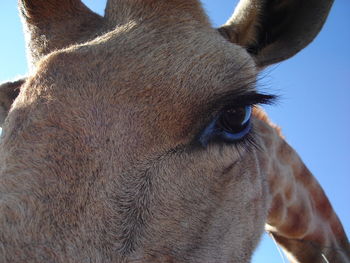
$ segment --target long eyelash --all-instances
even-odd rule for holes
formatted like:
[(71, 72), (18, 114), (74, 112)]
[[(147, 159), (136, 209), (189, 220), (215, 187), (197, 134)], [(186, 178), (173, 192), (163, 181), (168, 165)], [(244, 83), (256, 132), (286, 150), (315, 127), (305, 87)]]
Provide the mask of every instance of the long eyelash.
[(243, 158), (243, 153), (246, 152), (250, 153), (256, 150), (260, 151), (262, 149), (257, 140), (257, 135), (255, 131), (253, 126), (252, 125), (251, 131), (245, 136), (241, 139), (233, 143), (237, 151), (240, 158)]
[(231, 100), (233, 99), (228, 98), (227, 100), (222, 100), (220, 103), (225, 106), (223, 106), (223, 109), (240, 107), (249, 106), (253, 106), (265, 104), (266, 105), (270, 105), (274, 104), (278, 97), (278, 96), (274, 95), (258, 93), (254, 92), (250, 92), (240, 96), (238, 98)]

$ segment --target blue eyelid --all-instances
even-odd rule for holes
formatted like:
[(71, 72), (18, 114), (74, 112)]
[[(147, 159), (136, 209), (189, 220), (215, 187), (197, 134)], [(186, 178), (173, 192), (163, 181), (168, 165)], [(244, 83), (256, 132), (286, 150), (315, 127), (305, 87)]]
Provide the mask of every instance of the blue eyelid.
[(206, 147), (209, 141), (214, 134), (215, 134), (216, 130), (216, 126), (217, 120), (218, 120), (220, 116), (217, 116), (208, 126), (203, 132), (199, 139), (199, 143), (200, 142), (202, 146)]
[[(223, 130), (220, 134), (222, 138), (230, 142), (236, 141), (241, 139), (247, 134), (248, 134), (251, 129), (252, 126), (251, 123), (248, 123), (248, 125), (240, 132), (235, 134), (224, 131)], [(244, 122), (246, 123), (248, 122)]]

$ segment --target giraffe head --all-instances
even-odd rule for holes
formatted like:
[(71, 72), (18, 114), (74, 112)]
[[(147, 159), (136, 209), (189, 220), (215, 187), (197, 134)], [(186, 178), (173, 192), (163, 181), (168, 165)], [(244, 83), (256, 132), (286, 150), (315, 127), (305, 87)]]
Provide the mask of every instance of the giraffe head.
[[(81, 262), (87, 261), (98, 262), (248, 262), (262, 232), (267, 216), (269, 197), (266, 175), (259, 164), (259, 151), (252, 142), (260, 142), (257, 120), (251, 114), (252, 105), (267, 102), (272, 96), (259, 94), (254, 87), (258, 72), (264, 67), (291, 57), (310, 42), (318, 34), (333, 1), (288, 1), (281, 3), (274, 1), (241, 1), (231, 19), (219, 30), (212, 28), (197, 0), (146, 1), (136, 0), (108, 0), (104, 18), (94, 14), (78, 0), (21, 0), (20, 9), (25, 23), (31, 72), (24, 84), (20, 83), (20, 92), (13, 104), (4, 123), (0, 157), (1, 168), (0, 193), (4, 196), (0, 209), (0, 240), (6, 245), (0, 252), (8, 263), (30, 258), (34, 261)], [(3, 97), (9, 94), (5, 88), (1, 88)]]

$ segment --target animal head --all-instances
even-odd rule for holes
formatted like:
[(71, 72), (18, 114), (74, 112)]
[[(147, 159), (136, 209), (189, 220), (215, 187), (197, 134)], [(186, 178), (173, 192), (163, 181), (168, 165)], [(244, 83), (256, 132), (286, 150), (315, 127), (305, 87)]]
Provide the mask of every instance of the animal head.
[[(258, 93), (254, 85), (259, 71), (269, 65), (291, 57), (309, 43), (319, 33), (333, 1), (289, 1), (282, 3), (271, 1), (241, 1), (227, 24), (218, 29), (212, 28), (198, 1), (174, 0), (170, 1), (112, 0), (108, 1), (104, 18), (96, 15), (79, 1), (70, 0), (56, 1), (23, 0), (19, 2), (26, 29), (29, 57), (32, 70), (26, 81), (1, 85), (4, 118), (12, 101), (16, 97), (4, 124), (0, 161), (2, 165), (0, 191), (3, 195), (3, 215), (1, 221), (5, 262), (20, 262), (30, 258), (35, 262), (51, 261), (70, 262), (248, 262), (267, 221), (275, 222), (279, 212), (268, 218), (269, 208), (275, 209), (278, 205), (272, 194), (267, 171), (273, 170), (259, 147), (270, 149), (263, 135), (273, 133), (265, 118), (253, 105), (268, 102), (273, 96)], [(20, 87), (20, 95), (12, 97), (13, 87)]]

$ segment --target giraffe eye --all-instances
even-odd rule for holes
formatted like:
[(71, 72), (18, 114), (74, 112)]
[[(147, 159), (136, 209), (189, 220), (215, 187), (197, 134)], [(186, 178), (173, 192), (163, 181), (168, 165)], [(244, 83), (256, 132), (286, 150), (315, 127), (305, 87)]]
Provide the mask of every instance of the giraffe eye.
[(200, 137), (200, 141), (203, 146), (206, 146), (209, 142), (213, 140), (226, 142), (231, 143), (238, 141), (244, 138), (244, 136), (248, 134), (251, 128), (251, 124), (250, 122), (252, 111), (252, 106), (242, 106), (244, 107), (230, 108), (225, 110), (220, 113), (210, 124), (204, 131)]
[(235, 108), (224, 111), (219, 117), (216, 124), (217, 128), (221, 131), (223, 135), (229, 139), (236, 140), (240, 139), (248, 133), (250, 129), (250, 120), (252, 111), (251, 106), (244, 106), (246, 107)]

